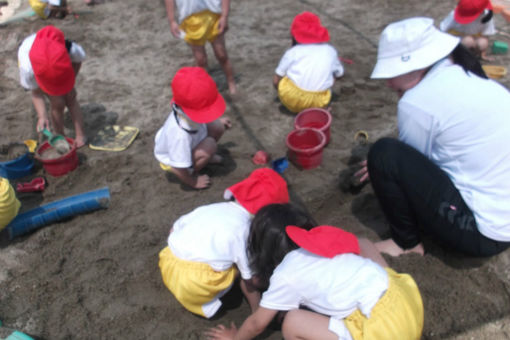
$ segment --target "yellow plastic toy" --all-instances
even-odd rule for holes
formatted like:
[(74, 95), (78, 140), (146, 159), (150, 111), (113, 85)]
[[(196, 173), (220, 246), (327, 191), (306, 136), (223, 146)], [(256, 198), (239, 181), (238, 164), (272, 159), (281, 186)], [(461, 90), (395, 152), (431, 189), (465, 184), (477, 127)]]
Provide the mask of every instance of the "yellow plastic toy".
[(4, 229), (18, 213), (21, 204), (17, 198), (16, 198), (14, 190), (6, 178), (0, 177), (0, 231)]
[(488, 65), (482, 65), (482, 67), (487, 76), (492, 79), (499, 79), (503, 77), (507, 74), (507, 70), (504, 66)]

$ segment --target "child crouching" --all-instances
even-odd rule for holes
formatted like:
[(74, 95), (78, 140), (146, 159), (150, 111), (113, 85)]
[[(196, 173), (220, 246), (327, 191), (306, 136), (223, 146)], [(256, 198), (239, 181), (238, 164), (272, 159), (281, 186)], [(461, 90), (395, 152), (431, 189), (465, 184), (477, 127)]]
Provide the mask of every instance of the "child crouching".
[(246, 250), (246, 242), (252, 215), (265, 205), (275, 203), (286, 203), (289, 199), (286, 182), (274, 171), (267, 168), (253, 170), (249, 177), (225, 190), (224, 198), (234, 200), (202, 206), (181, 217), (174, 223), (168, 238), (168, 246), (161, 251), (159, 265), (164, 283), (180, 303), (188, 310), (203, 317), (210, 318), (217, 312), (221, 305), (220, 298), (229, 291), (240, 272), (241, 288), (253, 311), (257, 308), (260, 295), (251, 282), (252, 275), (249, 266)]
[[(397, 273), (363, 256), (364, 249), (354, 235), (335, 227), (323, 226), (313, 227), (311, 218), (307, 219), (289, 205), (270, 205), (260, 210), (254, 218), (251, 226), (248, 247), (254, 278), (259, 279), (258, 285), (269, 286), (262, 296), (259, 308), (245, 320), (238, 331), (235, 327), (227, 328), (221, 325), (206, 332), (209, 339), (252, 339), (263, 331), (279, 311), (287, 312), (282, 325), (282, 332), (285, 339), (338, 339), (345, 340), (374, 339), (383, 340), (404, 339), (415, 340), (420, 339), (423, 326), (423, 307), (419, 290), (411, 276)], [(308, 309), (299, 309), (303, 305)]]
[(278, 91), (278, 95), (283, 105), (290, 111), (296, 113), (308, 108), (320, 108), (327, 107), (331, 99), (331, 89), (335, 80), (339, 78), (345, 73), (335, 48), (327, 43), (330, 38), (328, 30), (320, 24), (320, 20), (314, 13), (304, 12), (295, 17), (291, 26), (291, 33), (293, 41), (293, 46), (285, 52), (276, 69), (273, 79), (273, 84)]
[(209, 163), (221, 163), (222, 159), (220, 155), (216, 154), (217, 148), (217, 142), (221, 137), (226, 129), (232, 127), (229, 118), (220, 118), (224, 113), (226, 106), (224, 99), (218, 91), (213, 79), (209, 76), (205, 70), (199, 67), (183, 67), (176, 73), (171, 85), (173, 93), (173, 98), (171, 102), (172, 110), (164, 124), (156, 134), (154, 153), (156, 158), (160, 163), (161, 168), (174, 174), (185, 184), (197, 189), (207, 188), (210, 184), (210, 179), (208, 175), (199, 175), (199, 171)]

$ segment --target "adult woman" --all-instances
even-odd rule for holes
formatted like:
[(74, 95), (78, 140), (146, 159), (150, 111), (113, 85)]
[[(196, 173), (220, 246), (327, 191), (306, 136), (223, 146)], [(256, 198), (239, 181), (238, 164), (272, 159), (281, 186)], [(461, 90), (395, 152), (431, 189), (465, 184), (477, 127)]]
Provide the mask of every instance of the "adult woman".
[(459, 39), (436, 29), (431, 18), (412, 18), (388, 25), (380, 37), (377, 63), (372, 74), (374, 79), (387, 79), (387, 85), (399, 94), (398, 113), (399, 141), (387, 138), (377, 141), (370, 151), (364, 168), (357, 173), (365, 181), (369, 175), (376, 195), (391, 226), (392, 238), (375, 244), (379, 250), (394, 256), (409, 252), (424, 253), (420, 235), (420, 228), (442, 241), (447, 247), (476, 256), (491, 256), (510, 247), (510, 152), (507, 146), (510, 142), (510, 93), (497, 83), (487, 79), (478, 61), (459, 43)]

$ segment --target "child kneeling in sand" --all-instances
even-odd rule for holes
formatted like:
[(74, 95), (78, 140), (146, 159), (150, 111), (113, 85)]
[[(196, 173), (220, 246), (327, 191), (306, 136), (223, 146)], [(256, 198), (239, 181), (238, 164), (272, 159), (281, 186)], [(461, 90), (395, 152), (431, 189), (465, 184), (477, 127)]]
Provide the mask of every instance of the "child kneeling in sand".
[[(286, 312), (282, 326), (282, 331), (284, 339), (339, 339), (420, 340), (423, 326), (423, 304), (417, 285), (409, 275), (396, 273), (385, 264), (383, 258), (381, 265), (364, 256), (368, 244), (363, 244), (352, 234), (332, 226), (316, 226), (312, 218), (290, 206), (276, 204), (263, 207), (253, 219), (248, 240), (248, 252), (254, 279), (258, 279), (261, 286), (268, 287), (262, 296), (259, 308), (246, 319), (239, 330), (221, 325), (211, 329), (206, 333), (209, 339), (252, 339), (263, 331), (280, 310)], [(303, 305), (308, 309), (299, 309)]]
[(339, 78), (345, 73), (335, 48), (327, 43), (330, 39), (328, 30), (321, 25), (319, 17), (310, 12), (303, 12), (295, 17), (291, 26), (291, 34), (293, 42), (293, 46), (285, 52), (276, 69), (273, 79), (273, 84), (278, 91), (278, 95), (283, 105), (292, 112), (297, 113), (305, 109), (315, 107), (321, 108), (327, 107), (331, 99), (331, 89), (335, 80)]
[(251, 218), (263, 206), (274, 203), (286, 203), (289, 199), (286, 182), (273, 170), (266, 168), (253, 170), (248, 178), (228, 188), (224, 194), (225, 199), (234, 199), (229, 201), (202, 206), (181, 217), (174, 223), (168, 238), (168, 246), (161, 251), (159, 265), (164, 283), (182, 305), (191, 312), (210, 319), (221, 306), (220, 298), (230, 290), (239, 272), (242, 280), (240, 284), (253, 312), (258, 306), (260, 295), (253, 287), (250, 281), (252, 276), (246, 252), (246, 241), (248, 236)]
[[(50, 129), (50, 122), (55, 134), (64, 135), (64, 111), (67, 106), (75, 130), (75, 141), (78, 148), (84, 146), (86, 142), (82, 112), (77, 99), (77, 93), (75, 87), (75, 80), (85, 58), (85, 53), (82, 47), (73, 41), (65, 39), (62, 31), (50, 25), (43, 28), (24, 39), (18, 50), (18, 60), (21, 85), (27, 90), (31, 91), (32, 102), (38, 117), (37, 130)], [(50, 100), (50, 114), (49, 119), (46, 111), (45, 96)]]
[(487, 36), (496, 34), (492, 8), (490, 0), (460, 0), (457, 5), (440, 24), (441, 31), (447, 32), (453, 35), (461, 37), (461, 43), (477, 56), (483, 59), (487, 59), (486, 53), (489, 46), (489, 40)]
[(219, 163), (223, 160), (220, 155), (216, 154), (217, 148), (217, 142), (221, 137), (226, 129), (231, 127), (230, 119), (220, 117), (224, 113), (226, 106), (224, 99), (218, 91), (215, 83), (205, 70), (199, 67), (184, 67), (178, 70), (171, 83), (173, 98), (171, 102), (172, 110), (164, 124), (156, 134), (154, 154), (162, 169), (173, 173), (184, 183), (196, 189), (207, 188), (210, 184), (210, 179), (208, 175), (198, 175), (199, 171), (209, 163)]

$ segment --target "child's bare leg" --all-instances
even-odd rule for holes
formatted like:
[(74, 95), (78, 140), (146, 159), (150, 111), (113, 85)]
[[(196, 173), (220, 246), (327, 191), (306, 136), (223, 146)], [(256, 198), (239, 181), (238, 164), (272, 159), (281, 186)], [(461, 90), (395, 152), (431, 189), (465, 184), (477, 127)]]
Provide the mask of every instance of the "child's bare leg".
[(71, 118), (72, 119), (75, 131), (75, 139), (77, 147), (80, 148), (86, 144), (87, 140), (84, 130), (83, 116), (82, 115), (81, 109), (77, 100), (77, 92), (73, 87), (73, 90), (65, 95), (66, 106), (68, 107)]
[(412, 253), (416, 253), (423, 256), (424, 254), (424, 248), (422, 243), (420, 243), (414, 247), (409, 249), (404, 249), (399, 246), (391, 239), (381, 241), (377, 242), (374, 245), (381, 253), (385, 253), (395, 257), (405, 254)]
[(285, 340), (311, 340), (315, 339), (328, 340), (337, 340), (339, 336), (328, 329), (329, 325), (329, 317), (314, 312), (297, 309), (288, 312), (285, 317), (282, 326), (282, 333)]
[[(230, 127), (225, 121), (225, 119), (219, 118), (221, 119), (216, 119), (215, 121), (208, 123), (207, 122), (207, 126), (208, 136), (209, 136), (213, 138), (217, 141), (219, 141), (226, 129)], [(228, 119), (227, 120), (229, 123)]]
[(224, 34), (225, 33), (221, 33), (212, 43), (213, 50), (217, 59), (221, 66), (226, 76), (230, 94), (236, 94), (236, 88), (233, 69), (228, 56), (225, 43)]
[(493, 59), (487, 56), (487, 51), (489, 46), (489, 42), (488, 38), (484, 37), (478, 37), (476, 40), (476, 47), (480, 52), (480, 56), (482, 60), (490, 61)]
[(195, 45), (190, 45), (195, 61), (197, 66), (204, 68), (204, 69), (207, 68), (207, 56), (205, 48), (205, 46)]
[(64, 111), (66, 104), (64, 96), (48, 96), (50, 103), (50, 117), (53, 133), (63, 135), (64, 133)]
[(199, 143), (193, 151), (193, 166), (195, 173), (197, 173), (210, 162), (214, 155), (216, 154), (217, 148), (216, 140), (211, 137), (207, 137)]
[(369, 240), (365, 238), (359, 238), (358, 240), (360, 248), (360, 254), (362, 257), (369, 258), (383, 267), (388, 267), (387, 263), (379, 251), (376, 247), (374, 243)]

